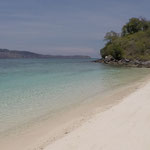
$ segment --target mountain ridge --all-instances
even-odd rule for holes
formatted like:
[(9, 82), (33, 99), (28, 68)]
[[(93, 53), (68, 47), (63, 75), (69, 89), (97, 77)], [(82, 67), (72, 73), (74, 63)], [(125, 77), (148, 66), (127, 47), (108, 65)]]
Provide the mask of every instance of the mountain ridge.
[(46, 55), (33, 52), (27, 51), (14, 50), (4, 49), (1, 48), (0, 51), (0, 59), (7, 59), (11, 58), (9, 59), (14, 58), (14, 59), (17, 58), (91, 58), (90, 56), (84, 55)]

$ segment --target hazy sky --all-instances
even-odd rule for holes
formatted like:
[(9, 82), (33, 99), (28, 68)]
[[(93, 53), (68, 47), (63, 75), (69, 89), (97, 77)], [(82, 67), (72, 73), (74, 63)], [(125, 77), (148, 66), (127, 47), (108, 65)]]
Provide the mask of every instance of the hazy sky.
[(138, 17), (143, 16), (150, 20), (150, 0), (0, 0), (0, 47), (4, 48), (22, 50), (27, 50), (40, 53), (49, 54), (58, 54), (69, 55), (80, 54), (94, 56), (94, 57), (99, 55), (99, 49), (103, 47), (104, 43), (103, 38), (106, 32), (112, 30), (120, 32), (122, 25), (127, 22), (130, 17)]

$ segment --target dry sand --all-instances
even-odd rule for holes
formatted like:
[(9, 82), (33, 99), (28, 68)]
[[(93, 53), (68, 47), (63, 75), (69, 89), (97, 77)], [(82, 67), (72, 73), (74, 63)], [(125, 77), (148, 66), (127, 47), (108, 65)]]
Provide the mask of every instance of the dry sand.
[(83, 124), (78, 128), (69, 133), (66, 133), (66, 136), (62, 137), (46, 147), (44, 150), (150, 150), (150, 82), (143, 87), (137, 90), (124, 98), (122, 102), (103, 112), (97, 114)]

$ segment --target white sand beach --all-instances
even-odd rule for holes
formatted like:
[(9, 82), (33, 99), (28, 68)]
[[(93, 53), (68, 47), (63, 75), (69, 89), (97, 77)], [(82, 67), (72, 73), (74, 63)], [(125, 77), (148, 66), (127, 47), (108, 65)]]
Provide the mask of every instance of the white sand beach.
[(150, 109), (150, 83), (149, 76), (142, 79), (115, 90), (103, 98), (99, 95), (92, 97), (93, 101), (83, 103), (82, 105), (77, 107), (71, 108), (65, 112), (65, 111), (59, 113), (52, 118), (48, 118), (42, 119), (28, 127), (21, 128), (18, 132), (7, 135), (0, 137), (0, 149), (7, 150), (73, 150), (149, 150), (150, 148)]
[(46, 147), (44, 150), (150, 150), (150, 81), (143, 87), (138, 89), (134, 92), (124, 98), (122, 102), (105, 111), (95, 115), (89, 120), (87, 121), (78, 128), (62, 137)]

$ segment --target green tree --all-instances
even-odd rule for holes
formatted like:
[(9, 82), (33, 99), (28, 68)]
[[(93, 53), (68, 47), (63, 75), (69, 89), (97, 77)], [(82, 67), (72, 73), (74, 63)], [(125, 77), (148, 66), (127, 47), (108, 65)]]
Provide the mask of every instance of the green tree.
[(121, 36), (117, 33), (113, 31), (106, 33), (105, 38), (106, 43), (104, 47), (100, 51), (102, 57), (105, 58), (105, 57), (110, 55), (113, 56), (114, 59), (119, 60), (124, 58), (128, 59), (133, 60), (145, 61), (150, 60), (150, 21), (149, 21), (144, 18), (131, 18), (128, 23), (123, 26)]
[(114, 59), (119, 60), (123, 58), (124, 53), (122, 48), (119, 44), (115, 43), (111, 44), (107, 44), (107, 46), (102, 49), (101, 52), (102, 57), (104, 58), (109, 55), (113, 56)]
[(113, 44), (112, 47), (112, 54), (111, 55), (117, 60), (121, 60), (123, 57), (123, 51), (120, 45), (116, 44)]
[(107, 32), (104, 38), (104, 40), (111, 43), (113, 41), (119, 37), (119, 34), (113, 31), (109, 31), (111, 32)]
[(146, 20), (146, 19), (142, 17), (140, 18), (141, 24), (141, 30), (144, 31), (148, 30), (150, 27), (150, 21)]
[(123, 26), (122, 31), (122, 36), (127, 36), (125, 35), (133, 34), (140, 31), (145, 31), (150, 28), (150, 22), (148, 21), (144, 18), (132, 18), (128, 20), (130, 21), (129, 22)]

